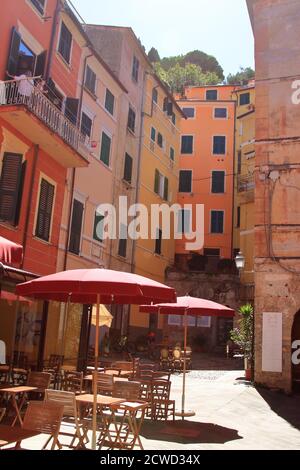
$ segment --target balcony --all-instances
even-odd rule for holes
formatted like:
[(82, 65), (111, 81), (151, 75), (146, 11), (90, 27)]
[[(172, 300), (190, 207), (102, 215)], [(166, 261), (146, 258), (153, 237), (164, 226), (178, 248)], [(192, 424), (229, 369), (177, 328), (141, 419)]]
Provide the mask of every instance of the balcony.
[(252, 174), (253, 175), (242, 176), (238, 176), (237, 181), (237, 189), (239, 196), (241, 200), (240, 202), (253, 202), (254, 200), (254, 194), (255, 184), (254, 175)]
[(23, 80), (13, 80), (4, 82), (0, 86), (0, 117), (6, 122), (15, 128), (28, 139), (43, 150), (61, 165), (67, 168), (80, 167), (86, 167), (88, 163), (89, 148), (86, 142), (86, 138), (75, 125), (71, 123), (63, 113), (53, 104), (39, 87), (28, 82), (25, 87), (20, 85)]

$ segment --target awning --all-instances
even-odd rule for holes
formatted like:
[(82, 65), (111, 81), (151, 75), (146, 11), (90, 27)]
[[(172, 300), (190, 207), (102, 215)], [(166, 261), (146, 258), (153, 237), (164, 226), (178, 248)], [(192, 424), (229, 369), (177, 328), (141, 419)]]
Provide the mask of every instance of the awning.
[[(104, 326), (111, 327), (111, 322), (112, 324), (113, 317), (111, 314), (103, 304), (100, 305), (100, 310), (99, 325), (100, 327)], [(94, 327), (96, 324), (96, 307), (94, 304), (92, 311), (92, 316), (91, 323)]]
[(19, 263), (22, 261), (23, 255), (23, 248), (22, 246), (11, 241), (5, 238), (0, 236), (0, 262), (5, 263), (11, 264), (14, 263)]

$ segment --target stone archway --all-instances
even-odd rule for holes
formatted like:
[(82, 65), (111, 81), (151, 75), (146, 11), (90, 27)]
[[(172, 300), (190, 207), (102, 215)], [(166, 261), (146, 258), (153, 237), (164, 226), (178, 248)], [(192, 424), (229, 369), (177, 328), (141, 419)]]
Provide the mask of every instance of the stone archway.
[(296, 347), (292, 349), (292, 386), (294, 391), (300, 392), (300, 335), (300, 309), (295, 315), (293, 324), (292, 329), (292, 346), (296, 344)]

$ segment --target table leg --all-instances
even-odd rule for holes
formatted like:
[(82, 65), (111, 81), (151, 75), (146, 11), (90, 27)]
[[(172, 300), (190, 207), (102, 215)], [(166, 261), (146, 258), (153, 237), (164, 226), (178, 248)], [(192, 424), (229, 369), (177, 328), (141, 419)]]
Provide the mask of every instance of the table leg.
[(24, 401), (24, 397), (22, 397), (20, 408), (19, 408), (17, 403), (15, 394), (13, 394), (11, 400), (16, 413), (16, 416), (13, 421), (11, 426), (14, 427), (18, 419), (21, 426), (23, 425), (23, 420), (22, 420), (20, 412), (25, 400)]

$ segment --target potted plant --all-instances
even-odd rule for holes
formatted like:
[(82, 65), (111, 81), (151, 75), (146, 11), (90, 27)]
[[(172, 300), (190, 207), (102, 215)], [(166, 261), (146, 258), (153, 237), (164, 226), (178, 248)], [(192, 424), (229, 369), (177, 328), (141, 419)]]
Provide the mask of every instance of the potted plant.
[(247, 380), (251, 380), (253, 363), (253, 354), (254, 316), (254, 312), (252, 304), (246, 304), (240, 307), (238, 314), (242, 317), (238, 322), (238, 326), (230, 332), (230, 336), (231, 340), (241, 348), (243, 352), (244, 356), (245, 376)]

